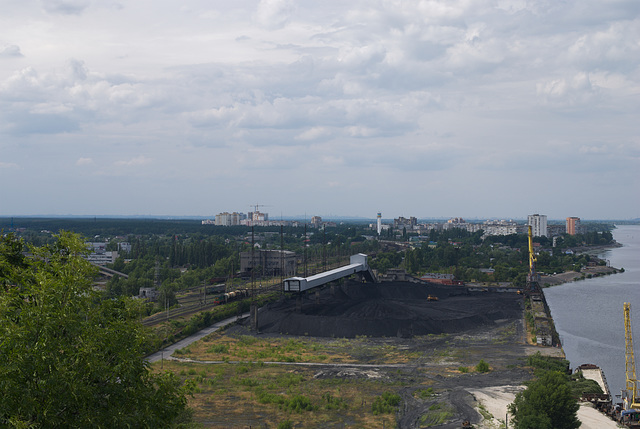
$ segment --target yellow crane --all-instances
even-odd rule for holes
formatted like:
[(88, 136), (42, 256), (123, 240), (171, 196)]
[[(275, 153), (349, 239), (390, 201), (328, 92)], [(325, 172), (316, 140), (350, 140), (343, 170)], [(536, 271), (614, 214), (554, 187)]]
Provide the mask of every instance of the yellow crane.
[(529, 273), (527, 277), (527, 288), (529, 293), (538, 292), (538, 278), (537, 274), (535, 270), (535, 264), (537, 260), (534, 249), (533, 245), (532, 228), (530, 224), (528, 227), (528, 234), (529, 256)]
[(637, 386), (638, 382), (636, 375), (636, 369), (634, 356), (631, 321), (631, 303), (624, 303), (623, 310), (624, 308), (625, 338), (625, 355), (626, 381), (625, 390), (623, 393), (624, 410), (640, 410), (640, 398), (638, 398)]

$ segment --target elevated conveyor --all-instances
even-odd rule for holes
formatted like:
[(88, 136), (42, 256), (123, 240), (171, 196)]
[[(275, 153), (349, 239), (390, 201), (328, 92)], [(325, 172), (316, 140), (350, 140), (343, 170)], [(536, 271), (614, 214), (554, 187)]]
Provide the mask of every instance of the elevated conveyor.
[(289, 292), (300, 292), (308, 290), (354, 274), (361, 274), (368, 282), (377, 282), (376, 278), (367, 263), (367, 255), (363, 254), (357, 254), (350, 257), (350, 264), (342, 267), (321, 273), (308, 277), (292, 277), (284, 280), (284, 291)]

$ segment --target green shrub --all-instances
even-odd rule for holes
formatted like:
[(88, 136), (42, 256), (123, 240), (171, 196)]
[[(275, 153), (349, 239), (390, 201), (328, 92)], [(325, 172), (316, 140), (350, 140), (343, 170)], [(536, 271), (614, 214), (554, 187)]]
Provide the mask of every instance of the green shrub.
[(534, 354), (527, 357), (527, 365), (532, 367), (537, 370), (557, 371), (566, 374), (569, 372), (569, 362), (565, 359), (558, 358), (547, 356), (543, 356), (538, 352)]
[(228, 345), (224, 344), (216, 344), (211, 346), (208, 350), (209, 353), (224, 354), (225, 354), (229, 353), (229, 349)]
[(413, 395), (418, 398), (421, 399), (428, 399), (435, 395), (434, 388), (430, 387), (427, 389), (419, 389), (415, 391)]
[(348, 406), (344, 399), (334, 397), (329, 393), (325, 393), (322, 397), (326, 403), (324, 407), (328, 410), (338, 410), (347, 409)]
[(312, 403), (310, 399), (303, 395), (295, 395), (290, 399), (285, 401), (282, 408), (294, 412), (300, 413), (304, 411), (313, 411), (317, 408)]
[(479, 363), (477, 364), (475, 368), (477, 372), (486, 373), (484, 372), (489, 372), (490, 370), (489, 364), (485, 362), (485, 361), (481, 359)]
[(463, 373), (467, 373), (469, 372), (469, 368), (464, 366), (460, 366), (458, 369), (459, 372)]
[(443, 424), (449, 420), (454, 416), (453, 410), (448, 406), (444, 404), (437, 403), (430, 406), (427, 413), (421, 416), (419, 421), (420, 423), (420, 427), (427, 427), (438, 426)]
[(375, 399), (372, 405), (372, 411), (374, 415), (385, 414), (389, 414), (395, 412), (400, 403), (401, 399), (400, 395), (390, 393), (385, 391), (382, 396), (375, 398)]

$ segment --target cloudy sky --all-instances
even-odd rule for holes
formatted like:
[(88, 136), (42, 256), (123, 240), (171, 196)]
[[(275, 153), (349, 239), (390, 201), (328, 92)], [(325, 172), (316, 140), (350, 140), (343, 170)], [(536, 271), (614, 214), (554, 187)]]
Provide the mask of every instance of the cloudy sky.
[(640, 217), (640, 2), (636, 0), (430, 0), (426, 1), (158, 0), (3, 0), (0, 18), (0, 215), (212, 215), (224, 211), (250, 211), (250, 204), (264, 204), (271, 217), (306, 215), (396, 216), (491, 218), (523, 218), (538, 212), (555, 219), (576, 216), (587, 219)]

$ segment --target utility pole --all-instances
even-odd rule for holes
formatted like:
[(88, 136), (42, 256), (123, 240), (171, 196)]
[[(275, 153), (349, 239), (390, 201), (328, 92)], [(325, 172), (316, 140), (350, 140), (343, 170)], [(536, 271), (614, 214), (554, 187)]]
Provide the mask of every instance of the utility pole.
[(324, 225), (323, 228), (323, 271), (327, 271), (327, 265), (326, 246), (326, 228)]
[(251, 233), (251, 246), (252, 244), (251, 251), (251, 288), (252, 302), (255, 298), (255, 259), (254, 254), (255, 244), (254, 231), (254, 227), (252, 224)]
[(306, 218), (305, 220), (305, 224), (304, 233), (303, 244), (304, 254), (303, 252), (304, 266), (304, 276), (306, 279), (307, 275), (307, 242), (306, 244), (307, 236), (307, 229)]
[(280, 278), (281, 282), (280, 283), (281, 293), (284, 293), (284, 282), (283, 284), (284, 276), (284, 256), (283, 235), (283, 226), (281, 223), (280, 234)]

